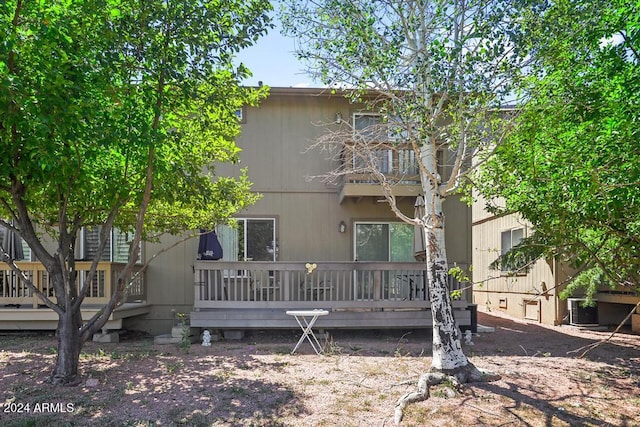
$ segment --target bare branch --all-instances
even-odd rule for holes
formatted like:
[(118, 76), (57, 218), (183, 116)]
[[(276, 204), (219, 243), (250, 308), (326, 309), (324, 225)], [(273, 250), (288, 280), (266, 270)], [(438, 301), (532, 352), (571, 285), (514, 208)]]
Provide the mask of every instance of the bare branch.
[(606, 343), (610, 341), (620, 330), (627, 322), (635, 312), (640, 306), (640, 300), (629, 312), (625, 318), (621, 321), (613, 332), (606, 338), (601, 340), (568, 352), (567, 354), (582, 352), (579, 356), (579, 358), (584, 358), (588, 353), (601, 345)]

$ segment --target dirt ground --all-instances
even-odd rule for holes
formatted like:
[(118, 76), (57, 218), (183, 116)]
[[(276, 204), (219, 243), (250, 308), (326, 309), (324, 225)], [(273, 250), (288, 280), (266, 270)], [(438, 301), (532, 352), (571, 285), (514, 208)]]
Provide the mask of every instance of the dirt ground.
[[(306, 343), (295, 356), (289, 354), (299, 335), (297, 330), (285, 331), (248, 333), (243, 340), (214, 342), (210, 348), (195, 344), (187, 351), (175, 345), (155, 346), (151, 338), (132, 333), (124, 336), (119, 344), (86, 344), (81, 359), (83, 383), (75, 387), (53, 387), (44, 382), (55, 359), (55, 338), (51, 335), (0, 334), (0, 422), (5, 426), (391, 426), (396, 400), (416, 386), (405, 382), (417, 379), (430, 365), (430, 332), (422, 330), (406, 331), (330, 331), (323, 356), (316, 356)], [(515, 320), (495, 314), (479, 313), (479, 323), (495, 328), (495, 332), (473, 335), (474, 345), (463, 348), (476, 366), (494, 371), (502, 376), (494, 382), (467, 385), (455, 396), (445, 386), (434, 387), (430, 400), (407, 407), (404, 426), (640, 426), (640, 336), (623, 333), (580, 358), (577, 350), (608, 336), (608, 332), (584, 330), (568, 326), (550, 327)]]

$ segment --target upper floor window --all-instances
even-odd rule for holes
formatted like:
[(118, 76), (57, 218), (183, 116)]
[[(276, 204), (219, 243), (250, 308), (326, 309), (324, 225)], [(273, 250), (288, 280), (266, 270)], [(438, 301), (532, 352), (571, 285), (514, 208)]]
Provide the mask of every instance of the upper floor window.
[[(400, 142), (406, 139), (406, 132), (402, 132), (401, 127), (384, 120), (383, 116), (373, 113), (355, 113), (353, 117), (354, 123), (354, 140), (359, 141), (365, 141), (366, 145), (356, 145), (351, 152), (347, 151), (351, 159), (352, 167), (358, 172), (372, 168), (386, 175), (410, 176), (414, 178), (407, 181), (401, 177), (400, 182), (407, 183), (415, 183), (415, 178), (419, 173), (417, 154), (412, 146)], [(391, 132), (394, 128), (398, 132)], [(370, 145), (367, 143), (376, 143)]]
[(376, 113), (361, 112), (353, 114), (353, 125), (355, 137), (359, 137), (367, 141), (386, 142), (384, 141), (395, 142), (406, 142), (409, 136), (406, 126), (396, 117), (385, 117)]
[(235, 110), (235, 114), (239, 122), (239, 123), (244, 124), (246, 123), (246, 119), (245, 108), (244, 106)]
[(376, 142), (386, 141), (388, 137), (382, 126), (383, 124), (382, 116), (374, 113), (354, 113), (353, 118), (354, 138), (360, 138), (366, 141), (378, 141)]

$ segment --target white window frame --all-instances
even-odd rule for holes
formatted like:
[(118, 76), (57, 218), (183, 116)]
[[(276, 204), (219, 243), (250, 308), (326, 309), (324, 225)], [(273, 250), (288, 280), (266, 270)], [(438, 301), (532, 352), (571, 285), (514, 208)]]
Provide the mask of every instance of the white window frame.
[(367, 220), (369, 221), (355, 221), (353, 227), (353, 256), (356, 261), (357, 249), (357, 229), (358, 225), (389, 225), (388, 232), (387, 257), (387, 261), (378, 261), (381, 262), (396, 262), (390, 260), (391, 254), (391, 246), (392, 242), (391, 237), (391, 225), (398, 224), (406, 224), (409, 228), (411, 225), (407, 224), (402, 221), (391, 221), (387, 220), (373, 221)]
[[(273, 232), (272, 239), (274, 247), (273, 261), (277, 261), (276, 234), (276, 230), (277, 222), (275, 217), (241, 217), (235, 219), (238, 223), (238, 227), (242, 223), (244, 239), (244, 242), (242, 242), (243, 248), (243, 252), (246, 256), (247, 252), (248, 222), (251, 221), (271, 221), (273, 224)], [(236, 254), (230, 255), (232, 254), (228, 254), (228, 250), (223, 251), (223, 256), (222, 260), (227, 261), (252, 261), (247, 258), (242, 260), (238, 260), (234, 259)], [(224, 232), (221, 232), (219, 227), (218, 229), (218, 235), (224, 234)]]
[[(527, 234), (526, 227), (522, 226), (514, 227), (500, 231), (500, 256), (504, 255), (525, 238)], [(516, 231), (521, 231), (522, 234), (520, 240), (514, 245), (513, 233)], [(507, 233), (509, 233), (509, 240), (510, 240), (508, 248), (503, 247), (503, 236)], [(504, 274), (510, 274), (515, 273), (501, 264), (500, 272)]]
[[(278, 259), (277, 234), (277, 219), (274, 217), (240, 217), (235, 219), (238, 223), (238, 227), (243, 227), (244, 242), (238, 241), (238, 244), (243, 244), (243, 252), (246, 257), (247, 251), (248, 223), (251, 221), (271, 221), (273, 225), (273, 233), (272, 237), (273, 247), (273, 257), (272, 261), (274, 262)], [(225, 232), (221, 230), (219, 225), (217, 233), (223, 247), (223, 256), (222, 261), (252, 261), (247, 258), (240, 260), (236, 259), (238, 254), (231, 253), (230, 255), (228, 247), (225, 247), (224, 236)], [(248, 270), (240, 270), (238, 271), (224, 270), (224, 277), (230, 278), (239, 277), (247, 277), (249, 273)]]
[[(354, 221), (353, 230), (353, 257), (356, 262), (357, 250), (357, 238), (358, 236), (357, 229), (359, 225), (388, 225), (387, 236), (387, 259), (384, 261), (372, 261), (375, 262), (404, 262), (402, 261), (391, 261), (392, 249), (392, 225), (397, 225), (402, 224), (410, 227), (412, 226), (401, 221), (379, 220), (370, 220), (368, 221)], [(364, 287), (359, 283), (358, 276), (358, 271), (354, 270), (353, 275), (353, 294), (356, 300), (370, 299), (372, 295), (373, 289), (365, 285)], [(399, 285), (397, 280), (393, 280), (395, 285), (390, 284), (390, 288), (385, 292), (390, 292), (396, 295), (400, 295), (398, 288)], [(411, 250), (413, 250), (413, 240), (411, 243)], [(373, 286), (370, 282), (368, 286)], [(363, 261), (367, 263), (371, 261)]]
[(235, 112), (234, 112), (237, 118), (239, 123), (244, 124), (246, 123), (245, 107), (244, 106), (235, 110)]
[[(380, 149), (382, 156), (378, 157), (378, 167), (380, 171), (385, 174), (393, 174), (394, 170), (393, 159), (393, 150), (387, 149)], [(384, 118), (382, 114), (371, 112), (354, 112), (352, 117), (354, 140), (358, 131), (356, 128), (356, 121), (358, 117), (376, 117), (382, 122)], [(354, 169), (357, 167), (355, 153), (352, 157), (352, 166)], [(389, 141), (389, 136), (387, 131), (387, 141), (379, 141), (372, 139), (373, 142), (384, 142)]]
[(356, 121), (358, 117), (376, 117), (380, 119), (380, 123), (382, 123), (383, 117), (383, 115), (379, 113), (362, 111), (357, 111), (359, 112), (354, 112), (352, 115), (352, 122), (353, 126), (354, 138), (359, 129), (356, 129)]
[(410, 135), (406, 128), (402, 126), (394, 126), (394, 123), (398, 122), (399, 120), (384, 115), (379, 113), (368, 111), (359, 111), (353, 113), (352, 120), (354, 132), (354, 136), (357, 131), (356, 128), (356, 121), (358, 117), (367, 116), (375, 117), (379, 118), (380, 124), (384, 124), (386, 119), (387, 128), (386, 133), (386, 142), (408, 141)]
[[(389, 141), (394, 142), (408, 142), (410, 135), (408, 130), (403, 126), (394, 126), (394, 123), (400, 121), (395, 118), (391, 119), (388, 119), (389, 126), (387, 132), (387, 136)], [(412, 129), (415, 130), (415, 127)]]

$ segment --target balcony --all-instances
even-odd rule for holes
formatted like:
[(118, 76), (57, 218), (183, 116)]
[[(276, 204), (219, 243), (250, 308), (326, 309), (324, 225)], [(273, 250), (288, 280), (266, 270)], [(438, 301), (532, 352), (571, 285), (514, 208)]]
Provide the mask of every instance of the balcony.
[[(294, 326), (284, 311), (294, 309), (307, 309), (320, 308), (330, 310), (333, 314), (318, 320), (319, 327), (345, 328), (376, 327), (396, 327), (403, 328), (431, 326), (430, 304), (424, 263), (406, 262), (325, 262), (314, 263), (292, 262), (241, 262), (201, 261), (194, 264), (194, 311), (191, 315), (191, 325), (198, 327), (223, 328), (273, 328)], [(449, 282), (450, 290), (462, 290), (463, 298), (454, 302), (455, 315), (460, 325), (470, 325), (466, 290), (451, 276)]]
[(366, 169), (374, 169), (383, 174), (387, 182), (393, 186), (393, 192), (396, 197), (416, 197), (421, 191), (420, 173), (415, 151), (409, 144), (379, 144), (363, 153), (361, 147), (356, 151), (347, 146), (342, 153), (343, 170), (346, 172), (340, 187), (340, 204), (348, 197), (358, 199), (364, 197), (382, 197), (383, 193), (379, 181), (371, 173), (367, 173)]
[[(6, 265), (2, 264), (0, 268), (0, 329), (55, 329), (57, 322), (57, 316), (55, 312), (46, 307), (38, 297), (31, 291), (23, 280)], [(100, 310), (103, 305), (107, 303), (116, 287), (117, 277), (125, 264), (109, 262), (100, 262), (82, 307), (83, 318), (87, 318)], [(139, 315), (148, 312), (146, 301), (144, 275), (137, 276), (125, 292), (122, 305), (114, 311), (105, 329), (120, 329), (123, 318)], [(40, 262), (32, 262), (18, 261), (17, 265), (29, 278), (37, 288), (55, 302), (54, 292), (46, 270)], [(78, 274), (77, 286), (83, 286), (92, 263), (84, 261), (77, 261), (76, 266)], [(134, 274), (138, 271), (140, 267), (135, 267)]]

